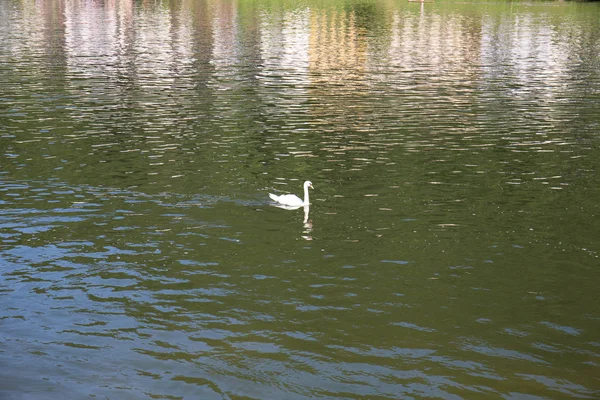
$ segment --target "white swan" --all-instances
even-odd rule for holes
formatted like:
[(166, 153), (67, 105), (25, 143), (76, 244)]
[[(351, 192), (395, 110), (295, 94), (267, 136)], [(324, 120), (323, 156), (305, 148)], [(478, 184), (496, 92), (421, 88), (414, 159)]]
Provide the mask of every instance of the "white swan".
[(311, 181), (304, 181), (304, 201), (297, 196), (293, 194), (287, 194), (279, 196), (269, 193), (269, 197), (274, 201), (281, 205), (291, 207), (295, 207), (299, 208), (300, 207), (309, 205), (309, 193), (308, 189), (313, 187)]

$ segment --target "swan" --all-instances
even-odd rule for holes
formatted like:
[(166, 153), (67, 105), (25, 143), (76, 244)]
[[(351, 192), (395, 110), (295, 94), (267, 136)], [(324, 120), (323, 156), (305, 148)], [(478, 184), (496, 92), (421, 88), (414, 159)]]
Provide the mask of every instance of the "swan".
[(281, 205), (291, 207), (300, 207), (309, 205), (309, 188), (313, 189), (312, 183), (309, 181), (305, 181), (303, 186), (304, 188), (304, 200), (293, 194), (287, 194), (279, 196), (269, 193), (269, 197), (274, 201)]

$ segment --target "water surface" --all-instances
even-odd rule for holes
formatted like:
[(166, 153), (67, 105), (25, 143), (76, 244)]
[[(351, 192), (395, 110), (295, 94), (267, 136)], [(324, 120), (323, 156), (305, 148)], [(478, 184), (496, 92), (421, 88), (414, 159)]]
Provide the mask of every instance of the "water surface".
[[(384, 1), (214, 2), (61, 1), (38, 3), (7, 1), (0, 4), (0, 297), (0, 397), (8, 399), (118, 398), (287, 399), (332, 398), (495, 398), (518, 399), (595, 398), (600, 397), (599, 230), (600, 8), (596, 3), (441, 2), (421, 4)], [(314, 182), (309, 213), (282, 210), (269, 204), (267, 192), (301, 194), (304, 179)]]

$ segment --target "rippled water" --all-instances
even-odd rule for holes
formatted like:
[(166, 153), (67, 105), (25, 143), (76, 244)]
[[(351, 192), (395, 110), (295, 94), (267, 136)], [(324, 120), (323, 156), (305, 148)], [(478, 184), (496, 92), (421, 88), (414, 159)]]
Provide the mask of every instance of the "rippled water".
[[(126, 1), (0, 2), (0, 303), (0, 395), (3, 399), (130, 398), (275, 399), (332, 398), (600, 398), (599, 206), (600, 8), (598, 3), (410, 3), (383, 1), (130, 2)], [(270, 205), (267, 193), (301, 192), (303, 179), (313, 181), (310, 210), (285, 211)]]

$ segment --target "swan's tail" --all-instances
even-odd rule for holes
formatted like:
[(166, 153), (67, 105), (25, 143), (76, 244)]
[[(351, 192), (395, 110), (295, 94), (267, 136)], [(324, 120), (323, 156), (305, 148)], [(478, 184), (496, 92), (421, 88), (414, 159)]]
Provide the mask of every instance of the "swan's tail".
[(277, 202), (279, 200), (279, 196), (269, 193), (269, 196), (272, 200)]

